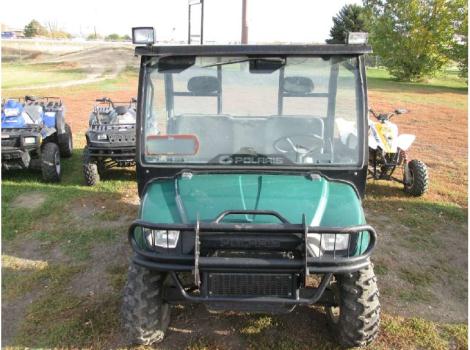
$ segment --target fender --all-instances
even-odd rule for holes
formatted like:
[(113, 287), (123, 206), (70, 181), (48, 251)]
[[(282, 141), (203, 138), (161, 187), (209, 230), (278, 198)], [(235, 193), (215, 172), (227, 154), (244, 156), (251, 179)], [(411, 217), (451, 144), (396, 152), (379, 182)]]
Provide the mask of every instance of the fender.
[(411, 134), (402, 134), (398, 136), (397, 144), (399, 149), (405, 151), (412, 145), (416, 138), (416, 136)]
[(55, 122), (55, 126), (59, 135), (65, 133), (65, 112), (63, 109), (57, 111), (55, 117), (56, 118)]
[(373, 123), (369, 123), (368, 140), (368, 144), (369, 148), (376, 150), (379, 147), (379, 143), (377, 139), (377, 131), (375, 130), (375, 126)]

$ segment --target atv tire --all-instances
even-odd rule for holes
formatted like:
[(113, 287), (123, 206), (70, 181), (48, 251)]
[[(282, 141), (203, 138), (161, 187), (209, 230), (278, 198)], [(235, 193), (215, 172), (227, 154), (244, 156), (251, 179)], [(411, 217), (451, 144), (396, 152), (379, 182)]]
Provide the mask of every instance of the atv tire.
[(149, 345), (157, 343), (162, 341), (170, 321), (170, 310), (169, 305), (162, 300), (162, 291), (165, 274), (160, 272), (153, 271), (135, 264), (131, 263), (128, 272), (128, 277), (126, 285), (124, 289), (124, 300), (122, 310), (123, 326), (127, 333), (130, 343), (134, 344)]
[(60, 151), (58, 145), (52, 142), (48, 142), (43, 145), (41, 155), (41, 168), (43, 180), (46, 182), (59, 182), (61, 173), (60, 155)]
[(98, 165), (96, 162), (92, 161), (90, 156), (89, 151), (87, 146), (85, 146), (83, 153), (83, 171), (85, 179), (86, 184), (89, 186), (93, 186), (100, 182), (100, 175), (98, 169)]
[(408, 167), (411, 178), (408, 184), (406, 182), (404, 185), (404, 190), (406, 193), (417, 197), (422, 195), (427, 192), (429, 184), (429, 179), (427, 167), (424, 163), (418, 160), (412, 160), (408, 163)]
[(335, 275), (336, 281), (333, 287), (339, 302), (339, 307), (328, 307), (326, 311), (329, 323), (336, 337), (341, 345), (346, 348), (355, 347), (361, 347), (370, 343), (377, 337), (380, 320), (380, 312), (379, 293), (376, 282), (376, 278), (373, 269), (373, 265), (369, 264), (368, 266), (356, 272), (338, 275)]
[(68, 158), (72, 156), (73, 150), (73, 143), (72, 132), (71, 128), (69, 124), (65, 124), (65, 133), (59, 136), (59, 143), (60, 153), (62, 157)]

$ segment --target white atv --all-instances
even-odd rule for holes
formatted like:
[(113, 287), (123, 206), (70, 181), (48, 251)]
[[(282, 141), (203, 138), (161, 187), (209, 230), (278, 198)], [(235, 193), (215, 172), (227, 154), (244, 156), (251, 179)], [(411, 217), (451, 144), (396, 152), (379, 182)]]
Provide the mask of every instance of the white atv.
[[(369, 172), (374, 179), (393, 180), (404, 184), (404, 191), (409, 194), (415, 196), (422, 196), (428, 189), (428, 184), (429, 180), (427, 167), (421, 160), (414, 160), (408, 161), (406, 152), (411, 146), (417, 136), (410, 134), (399, 134), (397, 125), (390, 121), (393, 116), (408, 112), (402, 109), (397, 109), (393, 113), (381, 114), (377, 114), (370, 108), (371, 113), (378, 121), (373, 121), (369, 119)], [(393, 176), (394, 172), (397, 167), (402, 167), (403, 171), (403, 181)]]

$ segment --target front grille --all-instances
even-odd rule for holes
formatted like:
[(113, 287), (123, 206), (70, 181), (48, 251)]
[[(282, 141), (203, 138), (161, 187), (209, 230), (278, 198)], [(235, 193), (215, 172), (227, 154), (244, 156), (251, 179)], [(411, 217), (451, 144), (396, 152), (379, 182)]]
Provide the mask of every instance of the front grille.
[(19, 141), (20, 141), (18, 137), (12, 137), (14, 138), (10, 138), (2, 139), (1, 142), (1, 146), (4, 147), (18, 147), (20, 146)]
[(109, 134), (108, 137), (110, 142), (113, 143), (118, 142), (131, 143), (135, 143), (136, 140), (135, 135), (136, 134)]
[(207, 288), (209, 296), (230, 297), (248, 297), (259, 296), (282, 297), (293, 297), (293, 280), (294, 276), (290, 274), (284, 274), (236, 273), (207, 273)]

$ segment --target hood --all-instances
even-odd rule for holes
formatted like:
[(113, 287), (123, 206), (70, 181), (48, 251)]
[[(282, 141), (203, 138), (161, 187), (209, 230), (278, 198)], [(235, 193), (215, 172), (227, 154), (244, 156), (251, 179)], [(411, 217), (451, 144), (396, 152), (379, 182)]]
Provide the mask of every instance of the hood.
[[(326, 179), (320, 176), (305, 177), (301, 175), (241, 174), (193, 174), (191, 176), (157, 180), (149, 184), (143, 197), (140, 210), (140, 218), (154, 223), (194, 223), (198, 216), (201, 221), (212, 221), (222, 212), (228, 210), (265, 210), (276, 211), (292, 223), (302, 223), (302, 214), (306, 215), (307, 223), (311, 226), (346, 226), (364, 224), (365, 220), (360, 199), (351, 184)], [(224, 222), (276, 223), (280, 221), (274, 217), (258, 215), (232, 215), (225, 217)]]
[(24, 109), (22, 104), (16, 101), (12, 100), (8, 100), (2, 107), (1, 121), (1, 125), (2, 129), (5, 128), (21, 128), (25, 126), (26, 122), (23, 116), (23, 111)]
[(36, 123), (26, 111), (25, 112), (25, 107), (20, 103), (16, 101), (12, 100), (8, 100), (3, 106), (2, 110), (1, 119), (1, 129), (16, 128), (27, 128), (35, 124), (39, 124), (42, 120), (41, 116)]

